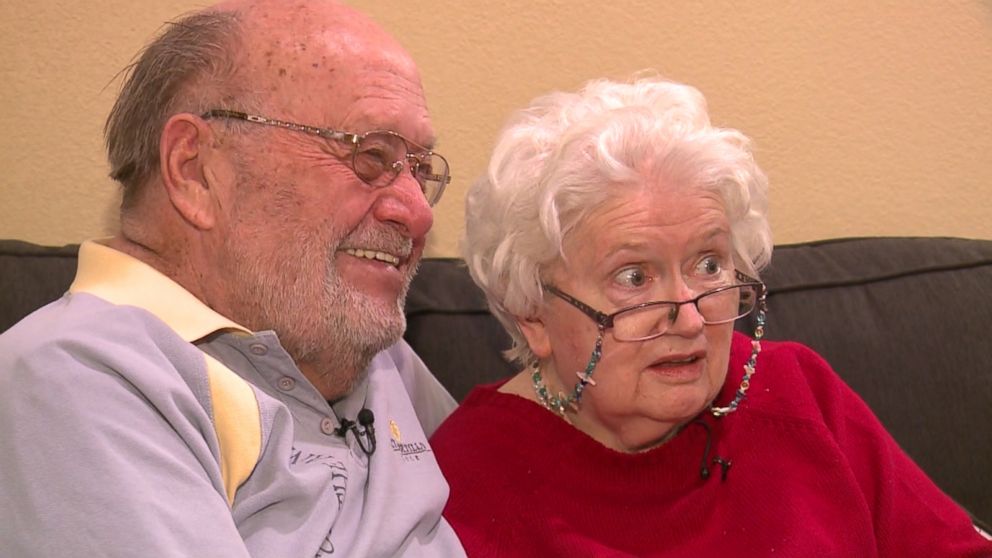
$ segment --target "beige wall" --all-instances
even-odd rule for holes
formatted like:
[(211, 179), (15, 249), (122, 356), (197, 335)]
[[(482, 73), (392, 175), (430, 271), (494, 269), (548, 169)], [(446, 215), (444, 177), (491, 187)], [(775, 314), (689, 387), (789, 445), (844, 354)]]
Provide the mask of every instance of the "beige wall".
[[(399, 36), (420, 63), (442, 151), (450, 160), (456, 176), (438, 210), (429, 250), (432, 255), (456, 254), (464, 189), (483, 169), (487, 153), (507, 113), (552, 88), (573, 88), (592, 76), (624, 77), (638, 69), (653, 68), (671, 78), (696, 85), (708, 98), (715, 123), (740, 128), (756, 140), (759, 160), (772, 179), (772, 223), (777, 243), (856, 235), (949, 235), (992, 239), (992, 8), (989, 0), (745, 2), (732, 1), (580, 0), (433, 1), (350, 0)], [(100, 127), (116, 91), (115, 75), (166, 19), (203, 3), (178, 0), (153, 1), (0, 0), (0, 169), (0, 236), (53, 244), (72, 242), (113, 231), (116, 189), (106, 176)]]

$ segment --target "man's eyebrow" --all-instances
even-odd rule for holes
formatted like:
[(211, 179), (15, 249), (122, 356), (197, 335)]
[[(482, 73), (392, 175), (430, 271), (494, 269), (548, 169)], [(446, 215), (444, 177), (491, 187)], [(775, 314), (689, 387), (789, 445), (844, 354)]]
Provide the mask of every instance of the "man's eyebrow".
[(432, 135), (426, 143), (420, 143), (415, 140), (409, 139), (417, 145), (426, 149), (433, 152), (436, 148), (439, 141), (436, 136)]

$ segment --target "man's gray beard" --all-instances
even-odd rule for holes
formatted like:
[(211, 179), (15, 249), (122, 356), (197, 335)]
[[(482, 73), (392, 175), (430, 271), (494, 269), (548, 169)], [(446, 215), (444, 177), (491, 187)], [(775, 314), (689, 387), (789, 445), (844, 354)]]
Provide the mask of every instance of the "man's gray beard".
[[(241, 308), (240, 317), (231, 317), (254, 331), (270, 329), (276, 332), (282, 345), (297, 364), (306, 363), (314, 366), (329, 387), (338, 393), (349, 393), (360, 379), (374, 356), (400, 339), (406, 327), (403, 305), (413, 274), (411, 269), (395, 302), (386, 304), (348, 284), (341, 278), (333, 262), (338, 246), (315, 246), (312, 238), (301, 239), (302, 253), (293, 254), (291, 249), (266, 256), (239, 249), (229, 238), (226, 252), (231, 259), (232, 281), (239, 283)], [(325, 279), (320, 284), (313, 280), (313, 275), (319, 273)], [(312, 265), (322, 261), (324, 266)]]
[[(343, 281), (335, 269), (332, 257), (328, 262), (327, 278), (325, 282), (324, 295), (331, 304), (332, 311), (327, 312), (326, 339), (310, 339), (316, 342), (310, 346), (303, 345), (297, 349), (298, 354), (291, 354), (297, 362), (315, 363), (322, 377), (327, 377), (329, 383), (341, 389), (341, 393), (350, 393), (356, 384), (363, 376), (369, 364), (375, 355), (398, 341), (407, 327), (403, 305), (409, 286), (409, 281), (405, 282), (394, 306), (384, 307), (381, 302)], [(329, 377), (344, 374), (348, 376)]]

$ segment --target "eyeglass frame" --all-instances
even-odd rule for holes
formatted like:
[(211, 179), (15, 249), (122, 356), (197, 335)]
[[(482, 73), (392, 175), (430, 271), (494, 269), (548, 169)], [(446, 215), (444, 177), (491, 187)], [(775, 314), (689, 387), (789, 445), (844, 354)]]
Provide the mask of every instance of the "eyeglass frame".
[[(360, 134), (307, 125), (226, 109), (210, 109), (199, 116), (206, 121), (212, 118), (228, 118), (295, 131), (349, 144), (352, 148), (350, 170), (364, 183), (375, 188), (386, 188), (399, 176), (401, 169), (396, 167), (405, 163), (399, 159), (390, 164), (396, 171), (388, 182), (380, 186), (373, 184), (361, 177), (355, 169), (359, 146), (362, 140), (372, 134), (387, 134), (399, 138), (408, 149), (410, 145), (423, 151), (419, 154), (407, 151), (404, 157), (414, 178), (418, 178), (417, 170), (424, 156), (436, 156), (444, 162), (446, 172), (442, 175), (432, 174), (428, 177), (439, 184), (437, 192), (433, 197), (427, 197), (426, 186), (417, 180), (431, 208), (442, 198), (446, 185), (451, 182), (450, 165), (445, 157), (391, 130), (373, 130)], [(383, 173), (387, 172), (387, 167), (383, 167)]]
[[(759, 306), (766, 295), (767, 289), (764, 283), (739, 271), (735, 271), (735, 278), (741, 282), (708, 290), (691, 299), (683, 301), (651, 301), (624, 307), (608, 314), (595, 309), (571, 295), (550, 284), (541, 284), (544, 289), (571, 305), (592, 319), (602, 332), (614, 328), (614, 321), (617, 315), (627, 312), (652, 306), (669, 305), (674, 305), (674, 315), (669, 316), (669, 326), (678, 319), (680, 309), (683, 305), (692, 304), (698, 313), (702, 316), (699, 306), (699, 300), (707, 296), (734, 288), (753, 287), (757, 288), (755, 308)], [(634, 339), (616, 339), (623, 342), (635, 342), (651, 340), (664, 335), (669, 329), (654, 334)], [(718, 325), (733, 322), (753, 312), (753, 307), (749, 312), (730, 319), (710, 322), (704, 319), (703, 324), (708, 325)]]

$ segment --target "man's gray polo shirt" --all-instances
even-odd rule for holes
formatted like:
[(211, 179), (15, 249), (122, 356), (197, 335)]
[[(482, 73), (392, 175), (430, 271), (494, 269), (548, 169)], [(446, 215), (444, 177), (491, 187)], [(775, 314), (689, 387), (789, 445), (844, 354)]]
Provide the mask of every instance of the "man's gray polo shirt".
[[(79, 270), (71, 291), (0, 336), (0, 539), (5, 556), (196, 556), (200, 557), (463, 556), (457, 537), (441, 516), (448, 491), (426, 439), (456, 404), (403, 341), (376, 356), (360, 385), (347, 397), (330, 407), (294, 364), (273, 332), (251, 332), (212, 311), (166, 276), (132, 258), (92, 241), (81, 246)], [(372, 410), (378, 448), (370, 458), (361, 450), (353, 433), (336, 434), (342, 418), (354, 420), (363, 407)]]

